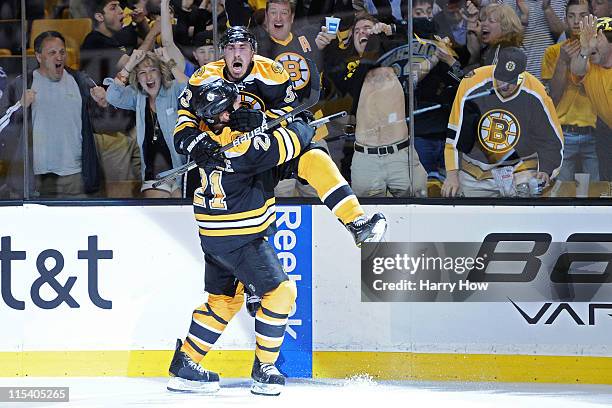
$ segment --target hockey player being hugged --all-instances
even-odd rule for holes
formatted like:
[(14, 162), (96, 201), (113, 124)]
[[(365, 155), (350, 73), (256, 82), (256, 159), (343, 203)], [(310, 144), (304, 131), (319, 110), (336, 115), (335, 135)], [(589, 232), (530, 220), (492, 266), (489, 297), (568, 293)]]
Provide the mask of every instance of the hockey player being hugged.
[[(265, 238), (275, 232), (275, 201), (273, 189), (277, 182), (284, 177), (300, 177), (313, 182), (323, 201), (346, 225), (358, 245), (364, 242), (380, 240), (386, 228), (386, 220), (382, 214), (375, 214), (368, 220), (349, 187), (327, 155), (311, 143), (314, 131), (299, 119), (219, 154), (218, 147), (229, 143), (243, 133), (261, 125), (264, 115), (270, 118), (292, 110), (295, 98), (289, 77), (280, 64), (254, 55), (256, 43), (246, 28), (229, 28), (221, 42), (224, 60), (209, 64), (195, 73), (180, 100), (179, 118), (175, 130), (175, 144), (177, 151), (190, 155), (199, 163), (203, 186), (194, 194), (194, 208), (206, 264), (205, 288), (209, 295), (208, 302), (194, 311), (188, 335), (184, 344), (179, 341), (170, 368), (171, 379), (168, 385), (169, 390), (210, 392), (218, 389), (218, 375), (206, 370), (199, 364), (221, 334), (226, 325), (242, 306), (244, 289), (261, 298), (261, 307), (256, 310), (256, 356), (252, 371), (254, 393), (277, 395), (286, 381), (274, 365), (281, 346), (288, 315), (296, 297), (295, 284), (288, 280), (274, 251)], [(250, 108), (243, 106), (248, 100)]]
[[(448, 137), (445, 147), (445, 163), (447, 174), (442, 190), (443, 197), (452, 197), (462, 193), (468, 197), (509, 197), (537, 194), (540, 188), (547, 186), (558, 173), (562, 162), (563, 136), (554, 106), (543, 85), (532, 75), (525, 71), (526, 57), (523, 51), (513, 46), (500, 49), (497, 64), (479, 68), (462, 80), (452, 107), (448, 127)], [(466, 98), (491, 90), (490, 94), (469, 100)]]

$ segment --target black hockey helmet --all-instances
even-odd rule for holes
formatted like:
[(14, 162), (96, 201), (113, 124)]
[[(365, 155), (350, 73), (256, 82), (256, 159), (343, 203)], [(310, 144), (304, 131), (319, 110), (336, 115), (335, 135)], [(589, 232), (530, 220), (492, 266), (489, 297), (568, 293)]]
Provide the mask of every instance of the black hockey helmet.
[(238, 87), (234, 84), (223, 79), (218, 79), (200, 86), (195, 93), (194, 98), (194, 105), (196, 116), (210, 124), (217, 123), (218, 115), (225, 111), (233, 111), (233, 104), (239, 94)]
[(247, 42), (252, 46), (253, 52), (257, 53), (257, 41), (255, 37), (246, 27), (242, 26), (234, 26), (227, 29), (222, 37), (219, 42), (219, 48), (222, 53), (224, 49), (228, 44), (242, 42)]

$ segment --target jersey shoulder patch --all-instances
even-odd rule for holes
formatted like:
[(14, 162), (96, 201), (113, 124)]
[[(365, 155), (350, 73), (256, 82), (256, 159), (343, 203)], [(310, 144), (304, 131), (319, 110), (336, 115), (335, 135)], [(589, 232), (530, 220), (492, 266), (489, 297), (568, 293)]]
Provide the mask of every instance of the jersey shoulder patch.
[(200, 69), (196, 70), (189, 80), (189, 84), (195, 86), (199, 86), (204, 83), (208, 82), (212, 79), (223, 78), (223, 65), (219, 62), (223, 61), (215, 61), (199, 68)]
[(272, 64), (272, 71), (278, 74), (280, 74), (282, 73), (284, 68), (283, 68), (282, 64), (279, 63), (275, 61)]

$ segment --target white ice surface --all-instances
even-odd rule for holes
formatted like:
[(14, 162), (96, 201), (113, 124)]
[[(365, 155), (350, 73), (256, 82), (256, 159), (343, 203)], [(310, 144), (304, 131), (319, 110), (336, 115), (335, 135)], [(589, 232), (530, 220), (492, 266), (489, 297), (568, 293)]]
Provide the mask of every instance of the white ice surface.
[(377, 382), (361, 378), (346, 380), (290, 380), (280, 397), (253, 396), (249, 393), (250, 381), (246, 379), (221, 379), (222, 389), (216, 394), (206, 395), (171, 393), (165, 390), (167, 378), (129, 378), (107, 377), (85, 378), (64, 378), (17, 377), (13, 378), (0, 378), (0, 386), (70, 386), (70, 403), (0, 403), (0, 407), (50, 407), (54, 408), (73, 407), (170, 407), (193, 408), (227, 407), (270, 408), (284, 406), (318, 408), (364, 407), (375, 408), (432, 408), (436, 407), (453, 408), (520, 408), (524, 407), (543, 408), (591, 408), (612, 407), (612, 386), (594, 385), (479, 383), (435, 382)]

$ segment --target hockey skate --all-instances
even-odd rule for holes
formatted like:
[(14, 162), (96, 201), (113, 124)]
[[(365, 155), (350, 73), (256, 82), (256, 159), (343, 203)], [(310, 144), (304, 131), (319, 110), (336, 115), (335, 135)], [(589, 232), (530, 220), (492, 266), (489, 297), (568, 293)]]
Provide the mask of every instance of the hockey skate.
[(365, 215), (359, 217), (350, 223), (346, 224), (346, 228), (350, 231), (353, 236), (356, 245), (359, 247), (365, 242), (380, 242), (384, 235), (387, 227), (387, 223), (386, 219), (382, 213), (376, 213), (368, 220)]
[(279, 371), (274, 364), (266, 363), (261, 363), (257, 357), (255, 357), (251, 375), (252, 375), (253, 382), (251, 388), (251, 393), (257, 395), (278, 396), (281, 392), (285, 384), (285, 378)]
[(171, 377), (167, 385), (168, 391), (199, 393), (213, 393), (219, 391), (219, 374), (206, 370), (199, 364), (194, 361), (184, 352), (180, 351), (182, 344), (181, 340), (177, 340), (176, 350), (169, 368), (169, 373)]

